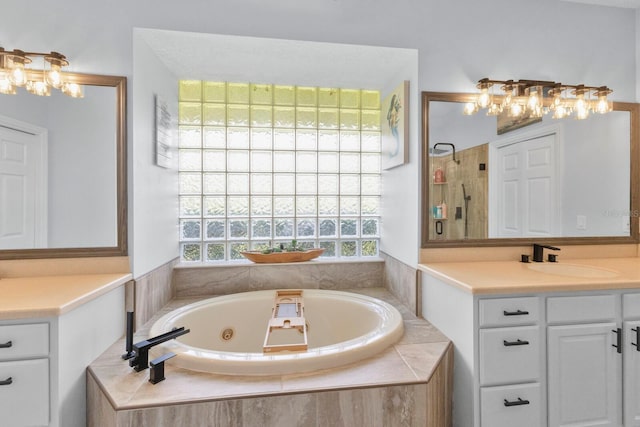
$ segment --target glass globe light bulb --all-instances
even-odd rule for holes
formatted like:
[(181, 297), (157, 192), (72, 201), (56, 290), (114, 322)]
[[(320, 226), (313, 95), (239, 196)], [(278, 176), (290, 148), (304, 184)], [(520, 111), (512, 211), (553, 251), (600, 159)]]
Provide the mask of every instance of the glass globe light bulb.
[(482, 88), (477, 100), (477, 105), (481, 108), (486, 108), (490, 105), (491, 101), (491, 97), (489, 93), (488, 88)]
[(477, 107), (475, 103), (471, 102), (467, 102), (464, 106), (463, 113), (465, 115), (472, 115), (476, 113), (477, 109)]
[(575, 102), (574, 109), (576, 113), (576, 119), (582, 120), (587, 118), (589, 114), (589, 107), (588, 103), (584, 98), (584, 94), (579, 94)]
[(84, 95), (83, 92), (82, 86), (76, 83), (64, 83), (61, 90), (64, 94), (74, 98), (83, 98)]
[(26, 84), (27, 91), (35, 95), (42, 96), (50, 96), (50, 92), (49, 87), (44, 81), (28, 81)]
[(595, 107), (595, 111), (600, 114), (604, 114), (609, 112), (612, 111), (612, 102), (607, 100), (607, 99), (606, 95), (600, 95), (597, 102), (596, 103)]
[(524, 107), (520, 104), (516, 102), (511, 104), (509, 110), (509, 116), (512, 117), (516, 118), (522, 116), (524, 112)]
[(15, 94), (16, 92), (15, 88), (11, 82), (8, 73), (5, 71), (0, 71), (0, 93), (3, 94)]
[(13, 85), (18, 86), (23, 86), (27, 83), (26, 73), (23, 63), (14, 62), (13, 67), (10, 72), (10, 79)]
[(51, 69), (46, 72), (46, 82), (50, 85), (55, 88), (60, 88), (62, 84), (62, 75), (60, 71), (61, 67), (57, 64), (51, 64)]

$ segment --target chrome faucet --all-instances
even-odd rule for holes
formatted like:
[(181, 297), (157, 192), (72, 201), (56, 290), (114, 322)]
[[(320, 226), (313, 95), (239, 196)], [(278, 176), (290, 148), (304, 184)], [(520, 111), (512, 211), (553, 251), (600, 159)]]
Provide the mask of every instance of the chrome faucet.
[(533, 246), (533, 261), (536, 262), (543, 262), (543, 258), (544, 258), (543, 254), (544, 248), (557, 251), (560, 251), (561, 249), (557, 247), (546, 245), (542, 245), (534, 243)]

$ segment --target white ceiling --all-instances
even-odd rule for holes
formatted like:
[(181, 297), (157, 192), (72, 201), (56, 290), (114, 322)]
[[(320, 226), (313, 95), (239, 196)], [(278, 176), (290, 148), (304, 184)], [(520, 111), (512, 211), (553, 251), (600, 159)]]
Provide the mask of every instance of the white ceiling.
[(579, 3), (583, 3), (596, 5), (617, 7), (626, 8), (640, 8), (640, 0), (562, 0), (567, 1)]
[(417, 67), (417, 50), (407, 49), (275, 39), (147, 29), (136, 29), (136, 31), (174, 75), (180, 79), (190, 79), (302, 85), (383, 89), (393, 80), (407, 78), (401, 74), (409, 66)]

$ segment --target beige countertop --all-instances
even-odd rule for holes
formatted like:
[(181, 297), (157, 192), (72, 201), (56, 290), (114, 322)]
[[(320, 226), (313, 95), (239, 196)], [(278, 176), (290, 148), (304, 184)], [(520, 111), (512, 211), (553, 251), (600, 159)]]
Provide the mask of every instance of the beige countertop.
[(12, 278), (0, 278), (0, 320), (58, 316), (70, 311), (79, 306), (124, 284), (132, 278), (131, 273), (111, 273), (107, 274), (85, 274)]
[[(473, 294), (502, 294), (517, 293), (625, 289), (640, 288), (640, 258), (566, 259), (557, 263), (560, 268), (564, 265), (569, 270), (578, 270), (577, 275), (534, 271), (542, 264), (544, 269), (550, 263), (522, 263), (517, 261), (440, 262), (419, 264), (418, 269), (448, 284), (455, 286)], [(606, 277), (591, 277), (587, 269), (595, 269), (594, 276), (608, 276)]]

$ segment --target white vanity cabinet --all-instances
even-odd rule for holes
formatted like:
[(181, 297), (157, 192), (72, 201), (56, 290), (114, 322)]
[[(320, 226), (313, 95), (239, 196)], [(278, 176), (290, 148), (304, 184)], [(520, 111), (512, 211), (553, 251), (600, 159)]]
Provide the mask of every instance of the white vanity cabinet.
[(122, 337), (125, 327), (124, 286), (120, 286), (56, 316), (0, 320), (0, 426), (14, 427), (23, 426), (82, 427), (86, 426), (86, 367), (109, 346)]
[(622, 299), (623, 323), (622, 325), (623, 333), (623, 417), (625, 426), (640, 426), (640, 312), (640, 293), (625, 294)]
[(636, 290), (594, 290), (574, 292), (546, 292), (523, 294), (474, 294), (423, 272), (421, 289), (422, 315), (454, 342), (453, 426), (458, 427), (546, 426), (640, 426), (640, 292)]
[(622, 363), (623, 343), (622, 331), (619, 327), (617, 303), (619, 295), (593, 295), (550, 297), (546, 298), (547, 303), (548, 413), (548, 426), (570, 426), (583, 425), (616, 426), (620, 425), (620, 371)]
[(0, 424), (10, 426), (40, 426), (49, 424), (49, 323), (21, 323), (0, 325), (0, 415)]
[(538, 298), (513, 298), (480, 300), (478, 319), (478, 378), (480, 389), (480, 403), (481, 425), (485, 426), (504, 427), (514, 426), (543, 427), (544, 413), (540, 383), (543, 364), (541, 334), (539, 323), (540, 313)]

